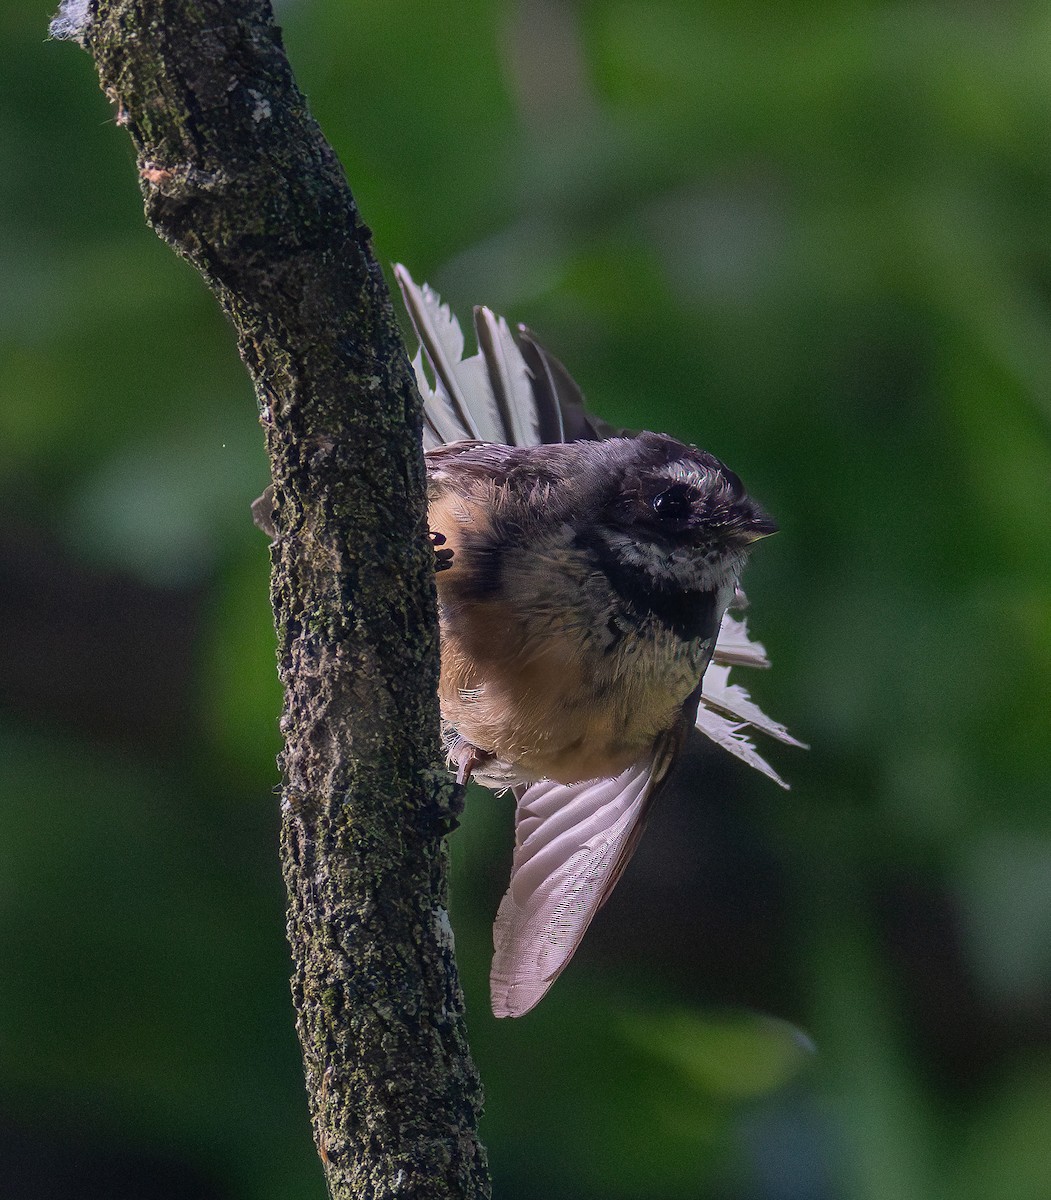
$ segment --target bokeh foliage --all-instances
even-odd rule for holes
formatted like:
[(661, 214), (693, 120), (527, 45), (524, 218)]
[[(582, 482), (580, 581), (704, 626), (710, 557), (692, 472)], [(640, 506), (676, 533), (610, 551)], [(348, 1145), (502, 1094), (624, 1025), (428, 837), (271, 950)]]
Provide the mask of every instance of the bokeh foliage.
[[(432, 281), (464, 318), (481, 301), (531, 325), (568, 364), (604, 417), (697, 440), (730, 462), (783, 525), (749, 569), (752, 621), (776, 667), (749, 683), (756, 697), (814, 749), (775, 757), (794, 786), (787, 798), (744, 770), (702, 756), (684, 800), (657, 815), (640, 859), (572, 969), (532, 1017), (498, 1024), (486, 1012), (488, 926), (507, 866), (509, 806), (475, 794), (455, 843), (455, 914), (475, 1047), (490, 1099), (485, 1128), (499, 1196), (764, 1200), (1041, 1200), (1051, 1193), (1051, 737), (1051, 7), (1045, 3), (636, 2), (286, 0), (278, 12), (301, 84), (344, 163), (381, 255)], [(0, 651), (0, 1173), (8, 1196), (318, 1197), (288, 995), (274, 798), (277, 709), (265, 546), (246, 509), (266, 480), (253, 399), (226, 328), (198, 279), (145, 230), (130, 151), (82, 53), (44, 41), (48, 8), (35, 2), (0, 12), (0, 495), (4, 501)]]

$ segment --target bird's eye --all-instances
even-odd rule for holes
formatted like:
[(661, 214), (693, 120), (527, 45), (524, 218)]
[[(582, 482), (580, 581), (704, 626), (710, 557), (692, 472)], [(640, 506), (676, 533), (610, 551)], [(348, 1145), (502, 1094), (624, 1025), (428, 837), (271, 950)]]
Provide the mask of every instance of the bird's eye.
[(675, 484), (655, 496), (652, 501), (652, 508), (657, 517), (663, 520), (681, 520), (687, 518), (692, 512), (693, 490), (686, 484)]

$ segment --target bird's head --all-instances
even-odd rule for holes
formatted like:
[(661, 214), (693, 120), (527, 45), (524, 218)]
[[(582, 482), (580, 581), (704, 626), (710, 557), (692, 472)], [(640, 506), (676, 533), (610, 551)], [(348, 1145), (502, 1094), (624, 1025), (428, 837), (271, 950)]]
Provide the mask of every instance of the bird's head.
[(656, 587), (707, 591), (735, 582), (752, 543), (777, 531), (777, 526), (747, 494), (739, 477), (711, 454), (661, 434), (644, 433), (634, 438), (614, 439), (603, 444), (611, 453), (609, 485), (600, 523), (602, 540), (628, 568), (648, 574)]

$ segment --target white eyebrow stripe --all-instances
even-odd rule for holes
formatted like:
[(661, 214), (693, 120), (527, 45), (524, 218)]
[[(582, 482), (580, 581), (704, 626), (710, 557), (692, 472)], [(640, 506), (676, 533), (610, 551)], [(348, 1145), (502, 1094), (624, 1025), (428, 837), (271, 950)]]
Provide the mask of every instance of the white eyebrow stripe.
[(687, 483), (700, 488), (704, 487), (711, 481), (711, 473), (704, 468), (691, 466), (679, 459), (659, 469), (658, 474), (671, 481)]

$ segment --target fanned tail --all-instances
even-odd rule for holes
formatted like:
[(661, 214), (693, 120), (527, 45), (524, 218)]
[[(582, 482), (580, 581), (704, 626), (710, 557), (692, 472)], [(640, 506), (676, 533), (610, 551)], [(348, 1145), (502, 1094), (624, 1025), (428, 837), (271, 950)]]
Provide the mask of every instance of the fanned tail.
[[(483, 305), (474, 309), (474, 326), (479, 348), (475, 355), (464, 358), (465, 338), (456, 318), (428, 284), (417, 285), (405, 267), (396, 263), (394, 271), (421, 347), (412, 362), (424, 404), (424, 447), (428, 450), (459, 441), (474, 440), (522, 447), (580, 440), (602, 440), (619, 432), (586, 409), (582, 393), (563, 364), (542, 346), (530, 330), (520, 324), (516, 339), (505, 320)], [(433, 377), (433, 386), (424, 365)]]

